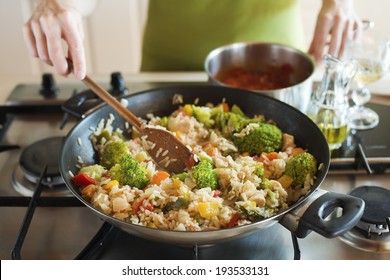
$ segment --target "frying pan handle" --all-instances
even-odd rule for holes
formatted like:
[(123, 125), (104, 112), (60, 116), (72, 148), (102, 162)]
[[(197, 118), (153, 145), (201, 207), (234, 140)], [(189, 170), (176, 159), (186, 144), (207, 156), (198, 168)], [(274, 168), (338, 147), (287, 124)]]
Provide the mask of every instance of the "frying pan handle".
[[(359, 221), (363, 215), (365, 204), (363, 200), (353, 196), (321, 190), (317, 190), (319, 195), (303, 212), (300, 206), (298, 210), (293, 210), (290, 217), (284, 217), (281, 222), (281, 223), (296, 234), (297, 237), (302, 238), (306, 237), (312, 230), (327, 238), (333, 238), (346, 232), (353, 228)], [(290, 221), (296, 221), (297, 223), (294, 227)], [(332, 214), (337, 212), (337, 216)]]

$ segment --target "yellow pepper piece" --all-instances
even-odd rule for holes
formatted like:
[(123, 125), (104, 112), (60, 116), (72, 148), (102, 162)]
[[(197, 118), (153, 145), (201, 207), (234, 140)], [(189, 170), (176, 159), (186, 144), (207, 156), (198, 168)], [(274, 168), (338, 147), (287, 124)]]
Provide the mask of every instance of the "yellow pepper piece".
[(146, 158), (144, 154), (140, 153), (139, 153), (137, 154), (136, 155), (136, 159), (138, 162), (142, 162), (146, 160)]
[(175, 133), (177, 138), (181, 139), (182, 135), (183, 134), (179, 131), (176, 131)]
[(191, 116), (193, 115), (193, 110), (191, 105), (190, 104), (186, 104), (185, 106), (184, 104), (183, 111), (184, 111), (186, 115)]
[(284, 189), (286, 189), (291, 186), (292, 182), (293, 184), (293, 179), (289, 176), (285, 174), (281, 176), (278, 180), (280, 184), (281, 184)]
[(173, 183), (173, 186), (178, 189), (179, 189), (182, 184), (183, 184), (182, 181), (176, 178), (174, 178), (172, 179)]
[(199, 202), (198, 205), (198, 210), (201, 216), (202, 217), (206, 219), (210, 219), (211, 217), (219, 215), (219, 204), (220, 203), (212, 201), (214, 202)]
[(115, 186), (119, 186), (119, 182), (116, 180), (112, 180), (110, 181), (106, 184), (104, 186), (105, 189), (109, 189), (110, 190)]

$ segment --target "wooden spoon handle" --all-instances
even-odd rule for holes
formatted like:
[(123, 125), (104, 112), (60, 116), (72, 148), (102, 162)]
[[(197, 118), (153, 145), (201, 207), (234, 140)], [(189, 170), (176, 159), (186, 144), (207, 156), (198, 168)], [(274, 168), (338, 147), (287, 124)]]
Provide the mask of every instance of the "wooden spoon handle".
[(89, 88), (102, 99), (107, 103), (118, 113), (127, 121), (141, 131), (144, 124), (139, 118), (132, 113), (115, 98), (103, 88), (99, 85), (87, 75), (86, 75), (84, 79), (82, 80), (87, 86)]
[[(90, 89), (103, 100), (108, 104), (119, 114), (128, 122), (134, 126), (142, 133), (144, 124), (139, 118), (132, 113), (115, 98), (102, 87), (87, 75), (86, 75), (84, 79), (82, 80), (86, 86)], [(67, 58), (68, 66), (70, 72), (73, 72), (73, 63), (71, 59)]]

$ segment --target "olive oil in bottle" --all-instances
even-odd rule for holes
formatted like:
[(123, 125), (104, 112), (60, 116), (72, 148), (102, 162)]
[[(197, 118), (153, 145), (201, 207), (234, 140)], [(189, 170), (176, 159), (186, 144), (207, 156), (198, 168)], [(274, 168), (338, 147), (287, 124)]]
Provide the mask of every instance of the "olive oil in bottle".
[(316, 125), (318, 125), (320, 129), (323, 133), (329, 145), (330, 149), (338, 148), (340, 145), (346, 138), (349, 133), (349, 130), (347, 125), (343, 125), (338, 127), (334, 127), (333, 125), (329, 125), (325, 126), (322, 122)]
[(330, 151), (340, 147), (346, 138), (349, 132), (348, 119), (349, 106), (347, 94), (349, 84), (356, 72), (356, 64), (352, 65), (352, 63), (344, 62), (328, 54), (324, 56), (325, 72), (321, 84), (313, 94), (311, 100), (307, 114), (318, 126), (323, 133), (329, 145)]

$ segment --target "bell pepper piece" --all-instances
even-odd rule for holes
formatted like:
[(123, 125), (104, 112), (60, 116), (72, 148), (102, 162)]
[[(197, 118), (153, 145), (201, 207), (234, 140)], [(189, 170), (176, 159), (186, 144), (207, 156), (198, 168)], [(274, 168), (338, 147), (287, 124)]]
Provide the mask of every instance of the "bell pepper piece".
[(228, 224), (228, 228), (232, 228), (236, 226), (239, 219), (240, 219), (240, 215), (238, 213), (234, 213), (236, 214), (233, 214)]
[(214, 190), (213, 198), (214, 197), (219, 197), (222, 193), (222, 191), (218, 190)]
[(72, 180), (76, 185), (81, 186), (86, 186), (90, 184), (96, 184), (96, 180), (92, 178), (86, 174), (82, 173), (75, 175), (72, 179)]
[(211, 217), (219, 215), (219, 204), (220, 203), (212, 201), (214, 202), (199, 202), (198, 205), (198, 209), (199, 213), (202, 217), (206, 219), (210, 219)]
[(289, 176), (285, 174), (281, 176), (278, 180), (280, 184), (281, 184), (284, 189), (286, 189), (292, 185), (293, 181), (293, 179)]

